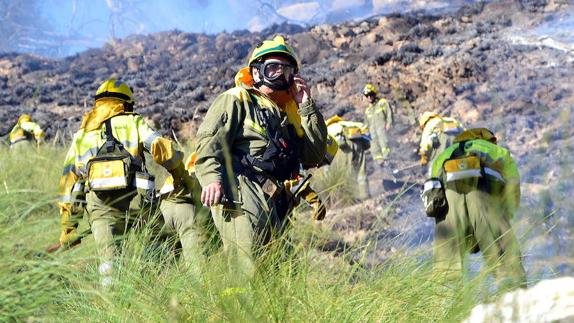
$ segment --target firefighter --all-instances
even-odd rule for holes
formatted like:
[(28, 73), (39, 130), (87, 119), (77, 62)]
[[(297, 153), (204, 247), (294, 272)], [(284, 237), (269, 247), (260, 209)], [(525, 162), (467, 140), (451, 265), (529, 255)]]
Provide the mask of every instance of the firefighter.
[(324, 119), (311, 96), (310, 88), (299, 74), (299, 62), (293, 49), (282, 36), (276, 36), (257, 45), (250, 55), (247, 66), (239, 71), (236, 77), (236, 86), (220, 94), (210, 107), (197, 133), (197, 150), (196, 173), (203, 188), (201, 197), (202, 203), (210, 207), (215, 224), (220, 233), (232, 271), (252, 277), (255, 272), (254, 259), (263, 247), (284, 232), (288, 223), (288, 213), (292, 206), (284, 185), (284, 181), (297, 178), (302, 167), (314, 167), (321, 163), (325, 155), (327, 136), (327, 131)]
[(387, 160), (391, 149), (388, 147), (387, 133), (393, 125), (393, 112), (390, 105), (387, 100), (383, 98), (379, 98), (377, 88), (372, 84), (368, 83), (363, 88), (362, 93), (368, 102), (368, 106), (365, 110), (365, 122), (367, 125), (372, 139), (370, 148), (374, 160), (381, 165)]
[(79, 201), (73, 197), (85, 195), (85, 208), (100, 259), (99, 272), (102, 276), (102, 285), (107, 286), (112, 282), (111, 278), (115, 257), (118, 251), (118, 237), (144, 220), (141, 214), (142, 202), (152, 194), (154, 186), (151, 175), (146, 172), (144, 151), (149, 152), (154, 160), (174, 176), (174, 186), (183, 190), (189, 190), (192, 186), (189, 176), (185, 170), (182, 160), (183, 154), (175, 148), (171, 141), (163, 138), (145, 123), (143, 117), (133, 112), (135, 102), (131, 88), (123, 82), (112, 78), (102, 83), (96, 92), (94, 107), (84, 115), (80, 128), (73, 136), (72, 143), (65, 158), (63, 174), (59, 185), (61, 225), (60, 243), (64, 245), (76, 239), (78, 223), (82, 215), (82, 208), (78, 208)]
[(522, 287), (527, 283), (518, 242), (513, 232), (510, 222), (519, 207), (520, 199), (520, 178), (516, 164), (508, 150), (497, 145), (496, 137), (486, 128), (474, 128), (463, 132), (456, 137), (453, 144), (437, 156), (431, 171), (431, 177), (425, 182), (422, 197), (427, 215), (435, 218), (434, 265), (439, 272), (449, 276), (458, 277), (465, 266), (466, 254), (481, 251), (488, 268), (494, 271), (502, 287)]
[(16, 150), (22, 148), (29, 147), (38, 146), (45, 136), (44, 132), (39, 125), (31, 120), (31, 116), (27, 114), (22, 114), (18, 119), (18, 121), (9, 134), (10, 149)]
[(369, 135), (367, 126), (360, 122), (346, 121), (341, 117), (336, 115), (326, 120), (329, 135), (333, 136), (337, 141), (339, 149), (348, 157), (351, 168), (351, 176), (357, 183), (357, 199), (364, 200), (370, 197), (368, 180), (366, 166), (366, 153), (370, 147), (371, 138)]
[(442, 152), (453, 143), (454, 138), (464, 130), (464, 128), (462, 124), (453, 118), (442, 116), (435, 112), (427, 112), (429, 111), (423, 113), (419, 119), (419, 126), (422, 131), (418, 153), (420, 157), (420, 165), (423, 166), (428, 165), (429, 172), (432, 168), (432, 161)]

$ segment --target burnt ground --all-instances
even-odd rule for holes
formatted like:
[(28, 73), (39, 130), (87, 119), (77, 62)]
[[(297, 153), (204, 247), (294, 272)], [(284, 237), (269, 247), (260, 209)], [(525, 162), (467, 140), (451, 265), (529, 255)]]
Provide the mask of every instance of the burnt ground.
[[(134, 87), (138, 111), (165, 134), (177, 133), (180, 138), (192, 138), (205, 112), (217, 94), (232, 86), (235, 72), (244, 64), (252, 45), (277, 33), (287, 34), (299, 54), (302, 65), (302, 74), (312, 86), (315, 99), (325, 116), (343, 112), (348, 119), (362, 119), (362, 109), (365, 105), (359, 92), (364, 83), (373, 82), (393, 105), (397, 121), (390, 134), (393, 141), (391, 160), (385, 169), (379, 169), (370, 161), (372, 199), (350, 208), (330, 212), (332, 220), (327, 220), (342, 239), (352, 244), (365, 239), (380, 242), (372, 258), (378, 261), (403, 246), (427, 246), (432, 236), (432, 223), (422, 215), (417, 185), (397, 198), (398, 188), (383, 189), (383, 178), (389, 184), (391, 169), (415, 162), (417, 157), (413, 152), (417, 144), (416, 116), (423, 111), (433, 110), (456, 117), (468, 126), (485, 126), (495, 131), (500, 142), (510, 148), (518, 162), (523, 182), (523, 208), (518, 217), (518, 230), (523, 236), (527, 264), (531, 273), (571, 273), (572, 242), (574, 179), (573, 166), (574, 50), (571, 44), (552, 46), (531, 32), (574, 14), (574, 10), (568, 1), (504, 1), (479, 3), (450, 14), (428, 15), (423, 13), (395, 14), (335, 25), (319, 25), (307, 29), (291, 25), (278, 25), (259, 33), (240, 31), (210, 35), (170, 31), (143, 36), (133, 36), (60, 60), (54, 60), (22, 54), (0, 54), (0, 134), (8, 131), (20, 113), (29, 112), (47, 130), (48, 140), (65, 143), (78, 125), (84, 110), (89, 109), (99, 82), (116, 75)], [(414, 182), (424, 177), (422, 168), (398, 174), (399, 181)], [(540, 269), (539, 258), (559, 259), (549, 272)]]

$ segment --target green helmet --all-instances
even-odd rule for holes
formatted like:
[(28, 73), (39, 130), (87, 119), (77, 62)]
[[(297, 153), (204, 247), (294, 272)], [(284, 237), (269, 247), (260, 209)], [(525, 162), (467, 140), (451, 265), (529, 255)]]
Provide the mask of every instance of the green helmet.
[(248, 65), (251, 66), (265, 56), (274, 55), (282, 56), (290, 60), (295, 67), (297, 72), (299, 68), (298, 58), (294, 50), (290, 45), (286, 43), (285, 39), (281, 35), (277, 35), (271, 40), (266, 40), (259, 44), (253, 51), (248, 61)]

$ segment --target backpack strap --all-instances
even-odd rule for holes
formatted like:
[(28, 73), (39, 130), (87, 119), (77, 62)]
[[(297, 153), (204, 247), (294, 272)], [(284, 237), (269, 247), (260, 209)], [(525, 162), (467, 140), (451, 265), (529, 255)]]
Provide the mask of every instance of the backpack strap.
[(105, 128), (106, 140), (105, 145), (107, 152), (113, 152), (115, 148), (116, 143), (116, 139), (113, 135), (111, 123), (111, 118), (105, 121)]

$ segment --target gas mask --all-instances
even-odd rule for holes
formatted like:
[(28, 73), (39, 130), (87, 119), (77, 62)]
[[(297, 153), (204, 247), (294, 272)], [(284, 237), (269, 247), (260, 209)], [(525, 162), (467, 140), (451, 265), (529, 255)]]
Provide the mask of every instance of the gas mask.
[(270, 59), (258, 64), (253, 64), (254, 67), (258, 69), (261, 80), (253, 85), (258, 86), (265, 85), (274, 90), (279, 91), (284, 91), (289, 89), (294, 84), (294, 76), (296, 72), (296, 67), (289, 63), (274, 59)]

